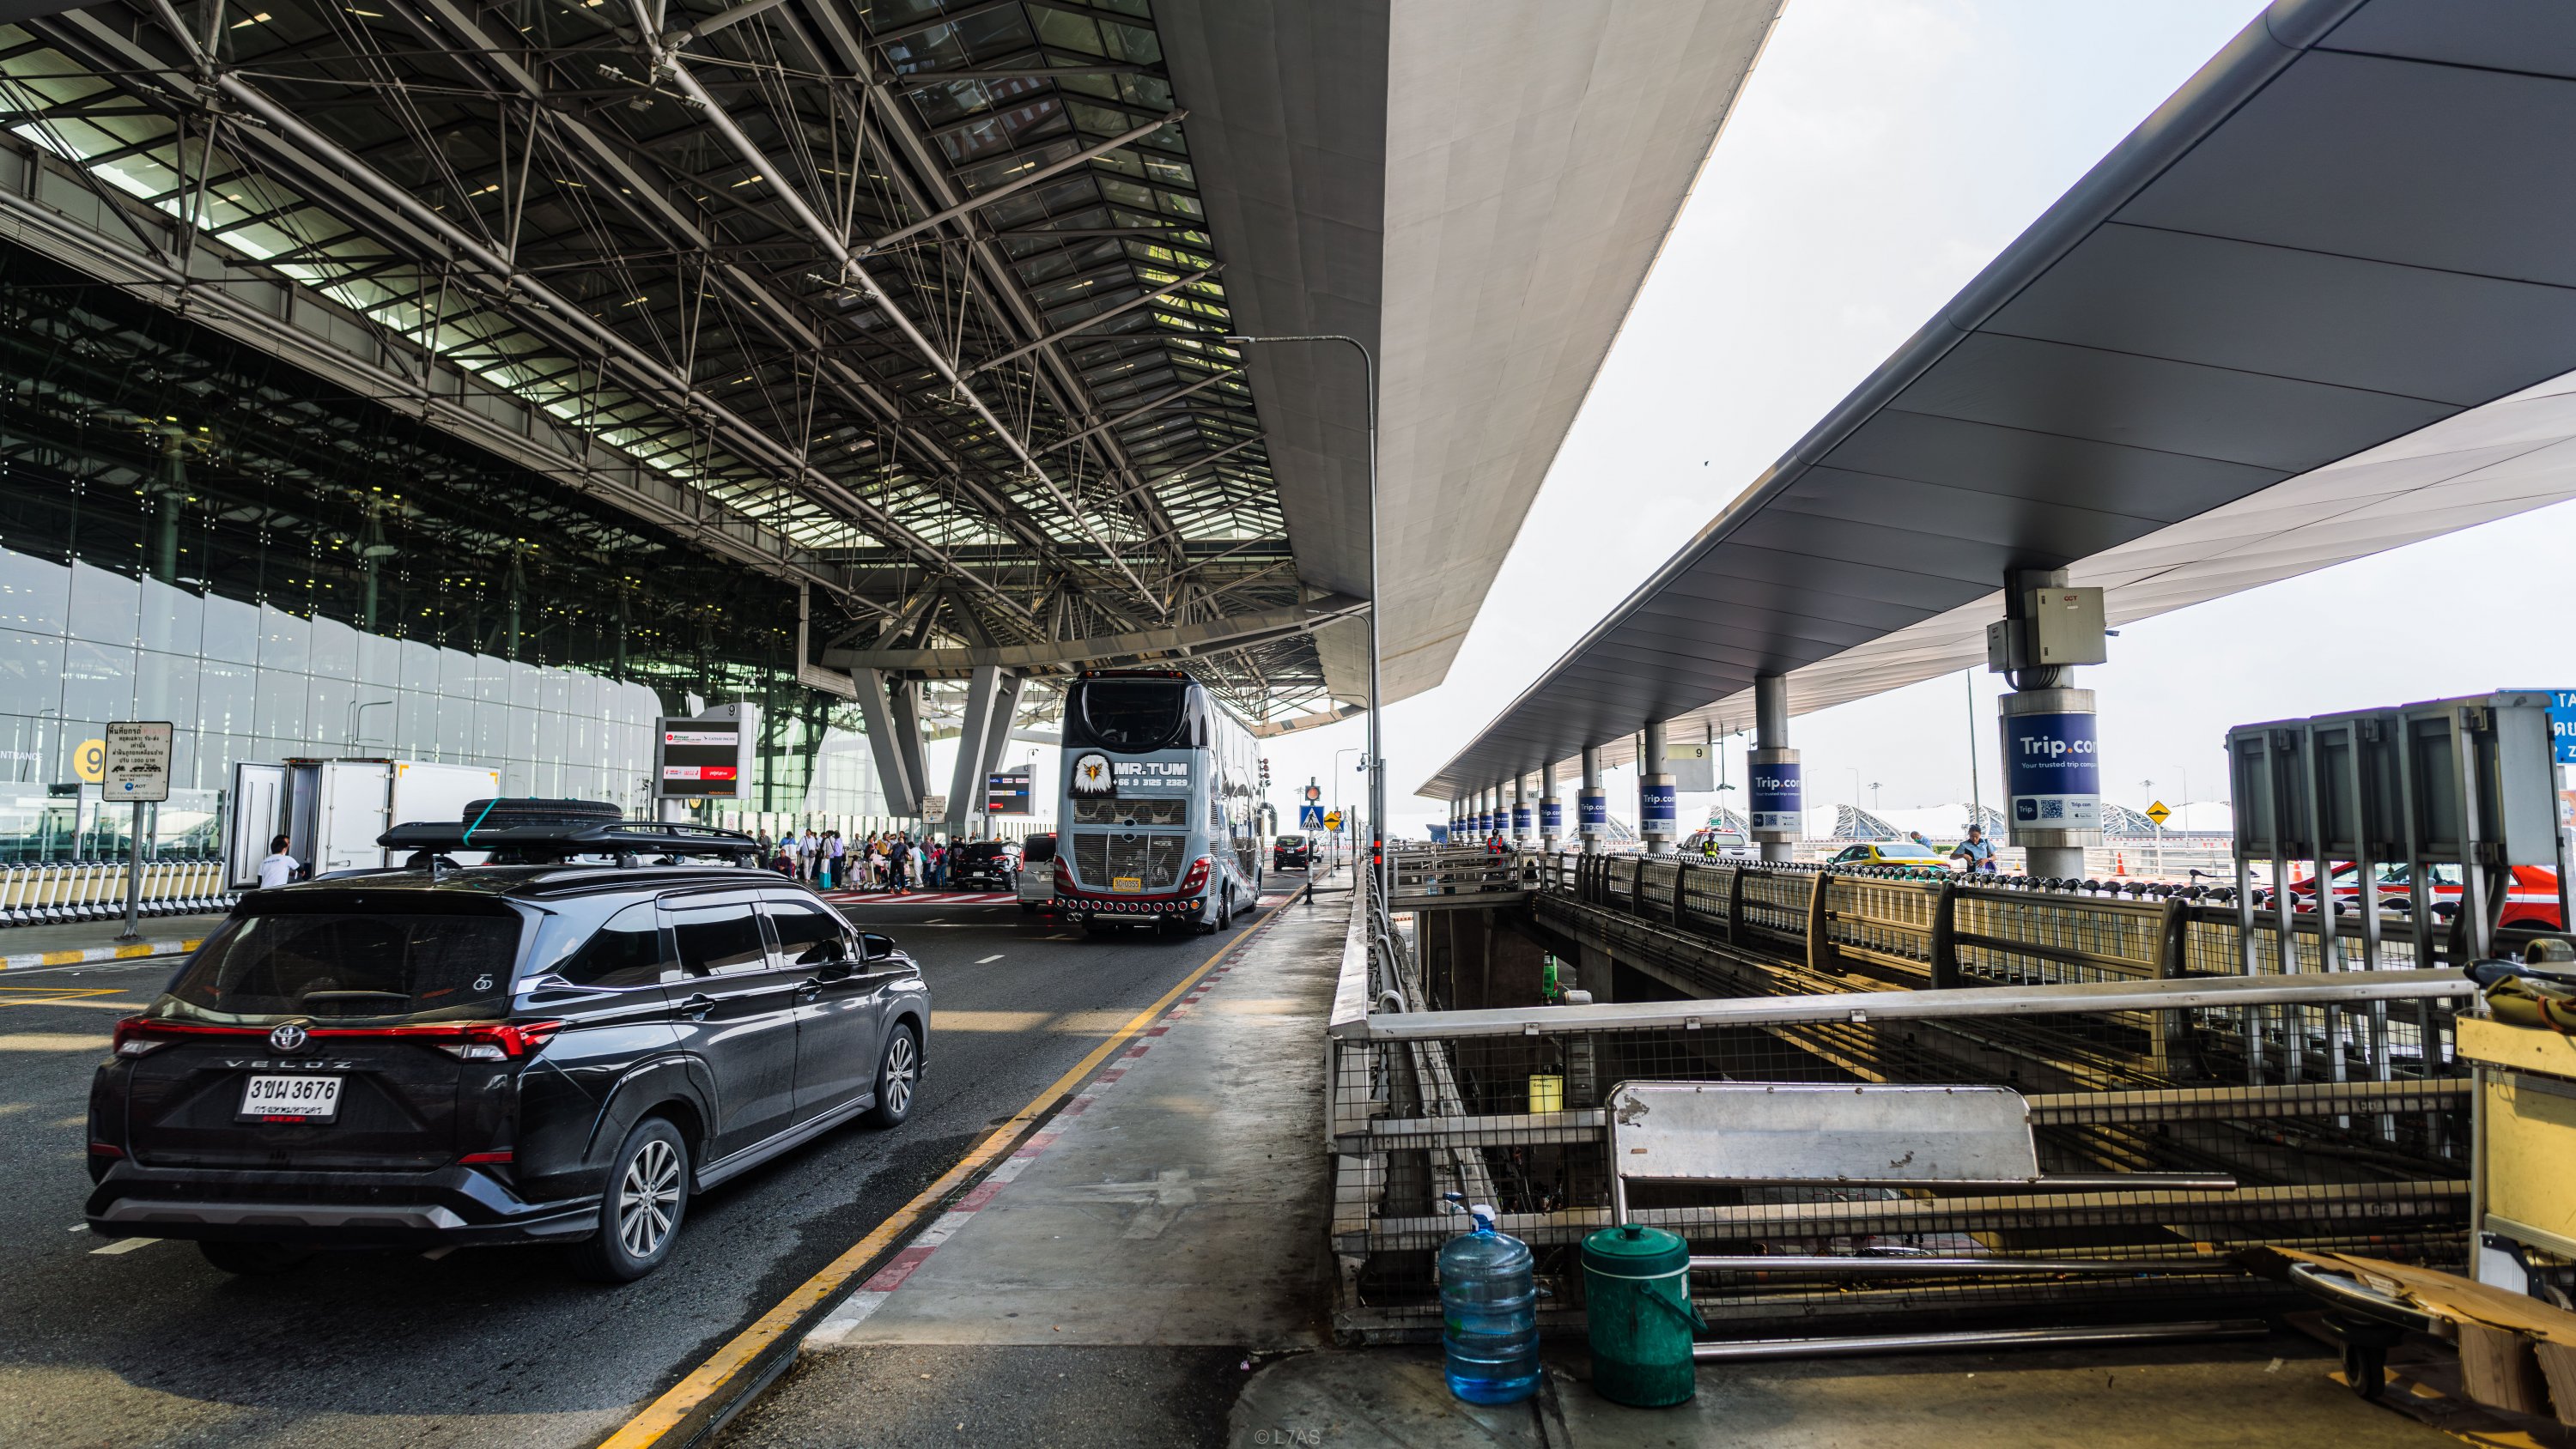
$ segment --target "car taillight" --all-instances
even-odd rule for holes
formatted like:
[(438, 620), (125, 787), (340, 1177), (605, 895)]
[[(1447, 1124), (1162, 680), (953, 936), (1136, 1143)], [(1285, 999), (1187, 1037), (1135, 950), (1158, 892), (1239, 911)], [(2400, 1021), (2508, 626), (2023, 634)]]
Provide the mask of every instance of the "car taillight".
[[(518, 1023), (467, 1023), (380, 1027), (309, 1027), (308, 1034), (312, 1039), (386, 1037), (420, 1040), (466, 1060), (502, 1061), (524, 1056), (539, 1050), (565, 1024), (559, 1020)], [(159, 1020), (137, 1016), (118, 1021), (112, 1032), (112, 1052), (120, 1058), (141, 1057), (186, 1036), (266, 1036), (272, 1028), (257, 1026), (230, 1026)]]
[(141, 1017), (128, 1017), (115, 1023), (112, 1034), (112, 1054), (119, 1058), (139, 1058), (170, 1044), (170, 1036), (156, 1030), (155, 1024)]
[(503, 1061), (534, 1053), (565, 1025), (560, 1020), (523, 1023), (474, 1024), (452, 1027), (394, 1028), (392, 1034), (443, 1037), (436, 1044), (464, 1061)]
[(1206, 887), (1213, 864), (1212, 857), (1202, 856), (1193, 861), (1180, 886), (1181, 894), (1192, 894)]

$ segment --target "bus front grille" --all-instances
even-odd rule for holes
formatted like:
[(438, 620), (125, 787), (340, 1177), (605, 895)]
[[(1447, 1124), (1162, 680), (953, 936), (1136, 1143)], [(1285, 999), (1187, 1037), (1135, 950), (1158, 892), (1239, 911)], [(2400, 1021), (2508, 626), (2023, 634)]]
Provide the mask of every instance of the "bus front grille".
[(1187, 837), (1179, 835), (1084, 833), (1075, 835), (1073, 863), (1080, 884), (1091, 889), (1115, 889), (1119, 879), (1135, 879), (1143, 890), (1168, 890), (1178, 884)]

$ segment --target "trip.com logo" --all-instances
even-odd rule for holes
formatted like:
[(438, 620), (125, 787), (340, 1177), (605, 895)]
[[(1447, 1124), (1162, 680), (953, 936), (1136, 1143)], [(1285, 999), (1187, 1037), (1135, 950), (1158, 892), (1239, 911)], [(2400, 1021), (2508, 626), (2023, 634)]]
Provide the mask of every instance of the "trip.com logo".
[(2055, 760), (2071, 754), (2080, 756), (2091, 755), (2096, 752), (2096, 742), (2088, 739), (2071, 740), (2049, 736), (2022, 739), (2021, 744), (2025, 757)]
[(1784, 793), (1797, 790), (1800, 783), (1799, 777), (1785, 777), (1773, 775), (1755, 775), (1752, 788), (1767, 793)]

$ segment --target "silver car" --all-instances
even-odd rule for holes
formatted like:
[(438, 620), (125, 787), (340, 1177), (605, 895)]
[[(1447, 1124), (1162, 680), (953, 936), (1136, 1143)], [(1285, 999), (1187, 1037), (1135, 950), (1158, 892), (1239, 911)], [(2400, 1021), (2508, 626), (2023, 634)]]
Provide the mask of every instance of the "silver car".
[(1023, 912), (1033, 914), (1055, 902), (1055, 869), (1057, 837), (1051, 833), (1029, 835), (1022, 842), (1021, 867), (1017, 874), (1016, 888), (1019, 905)]

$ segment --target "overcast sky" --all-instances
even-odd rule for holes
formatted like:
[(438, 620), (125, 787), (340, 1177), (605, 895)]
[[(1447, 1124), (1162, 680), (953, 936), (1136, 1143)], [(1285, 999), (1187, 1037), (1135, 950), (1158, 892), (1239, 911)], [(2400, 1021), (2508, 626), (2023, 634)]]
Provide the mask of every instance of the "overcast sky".
[[(2251, 0), (1793, 0), (1592, 390), (1444, 687), (1387, 710), (1390, 815), (1405, 835), (1446, 816), (1445, 806), (1410, 795), (1547, 666), (1790, 446), (2262, 8)], [(2223, 735), (2231, 724), (2576, 679), (2576, 649), (2563, 626), (2576, 513), (2563, 505), (2128, 626), (2078, 683), (2099, 691), (2106, 797), (2139, 806), (2148, 798), (2223, 800)], [(1969, 720), (1975, 718), (1986, 801), (1995, 802), (1994, 677), (1951, 676), (1795, 720), (1812, 806), (1876, 801), (1889, 810), (1957, 802), (1969, 796)], [(1363, 738), (1356, 722), (1267, 743), (1279, 786), (1301, 784)], [(1633, 819), (1633, 775), (1617, 770), (1608, 783), (1613, 813)], [(1712, 797), (1683, 797), (1686, 822)]]

